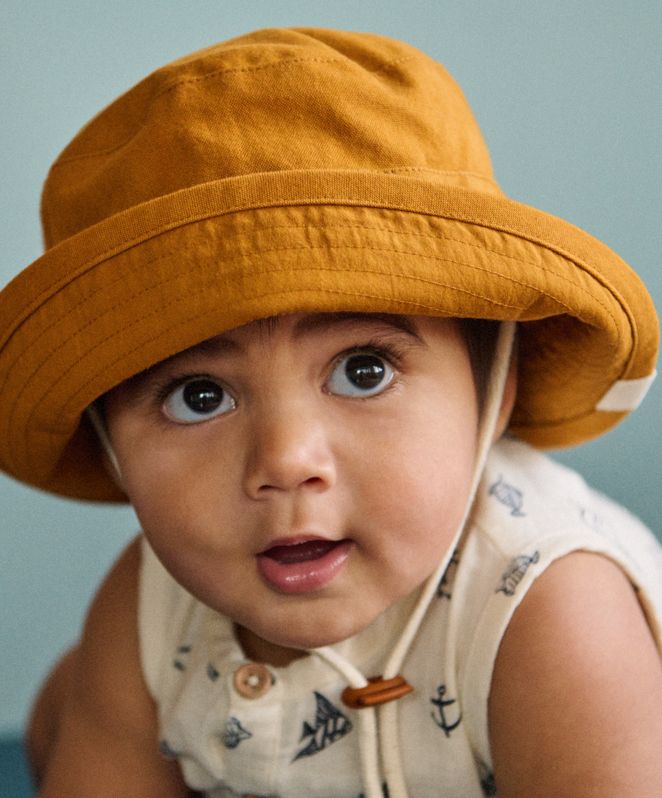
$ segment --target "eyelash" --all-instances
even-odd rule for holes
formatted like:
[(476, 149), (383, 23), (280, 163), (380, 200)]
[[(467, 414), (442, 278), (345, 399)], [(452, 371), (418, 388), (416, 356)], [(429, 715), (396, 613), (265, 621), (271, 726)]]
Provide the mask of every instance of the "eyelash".
[(357, 345), (344, 350), (335, 357), (333, 363), (342, 358), (360, 352), (367, 352), (383, 358), (396, 368), (398, 368), (404, 356), (404, 347), (395, 344), (390, 342), (388, 343), (370, 340), (366, 343), (361, 345)]
[(221, 381), (213, 375), (205, 372), (190, 372), (178, 376), (174, 378), (165, 378), (161, 381), (155, 384), (153, 388), (153, 394), (156, 405), (160, 408), (161, 406), (174, 390), (193, 379), (207, 379), (222, 385)]
[[(387, 342), (371, 339), (364, 344), (351, 347), (341, 352), (333, 358), (329, 372), (340, 360), (353, 354), (362, 353), (368, 353), (373, 354), (385, 360), (398, 372), (402, 371), (406, 347), (391, 341)], [(150, 391), (156, 407), (160, 411), (161, 406), (174, 390), (193, 379), (208, 379), (218, 383), (224, 388), (223, 382), (216, 376), (207, 372), (192, 371), (173, 377), (165, 377), (155, 383)], [(356, 397), (357, 401), (365, 401), (371, 398), (378, 398), (369, 396), (364, 398)]]

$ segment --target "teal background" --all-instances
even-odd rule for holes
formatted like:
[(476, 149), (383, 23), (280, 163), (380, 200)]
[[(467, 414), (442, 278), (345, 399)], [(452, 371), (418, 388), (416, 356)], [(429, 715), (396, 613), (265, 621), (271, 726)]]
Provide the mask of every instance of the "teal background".
[[(445, 63), (464, 88), (489, 144), (497, 177), (505, 191), (515, 198), (564, 217), (604, 240), (630, 262), (647, 282), (659, 308), (662, 301), (660, 200), (662, 135), (662, 5), (658, 2), (494, 1), (368, 2), (319, 0), (239, 3), (116, 0), (111, 3), (53, 0), (4, 0), (0, 14), (0, 195), (1, 285), (41, 253), (37, 198), (48, 166), (77, 130), (105, 104), (156, 67), (187, 52), (260, 26), (313, 25), (372, 31), (405, 39)], [(0, 735), (16, 735), (23, 725), (30, 697), (56, 655), (75, 639), (91, 592), (122, 545), (134, 532), (137, 524), (130, 510), (77, 504), (41, 494), (0, 476)], [(594, 485), (627, 505), (661, 535), (660, 502), (662, 469), (658, 452), (662, 417), (662, 388), (657, 384), (640, 410), (604, 439), (561, 456), (578, 467)], [(9, 775), (0, 772), (0, 793), (9, 796)]]

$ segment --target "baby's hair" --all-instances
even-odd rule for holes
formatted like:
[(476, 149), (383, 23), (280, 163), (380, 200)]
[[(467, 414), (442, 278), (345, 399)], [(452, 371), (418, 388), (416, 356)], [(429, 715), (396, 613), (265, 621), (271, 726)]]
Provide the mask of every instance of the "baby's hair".
[(498, 337), (500, 321), (467, 318), (459, 320), (459, 328), (467, 347), (477, 394), (479, 413), (483, 410)]

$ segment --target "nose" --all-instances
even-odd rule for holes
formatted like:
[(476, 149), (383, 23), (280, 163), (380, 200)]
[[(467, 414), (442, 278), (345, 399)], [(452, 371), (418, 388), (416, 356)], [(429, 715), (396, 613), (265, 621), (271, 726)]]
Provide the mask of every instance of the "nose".
[(335, 483), (335, 467), (329, 439), (329, 432), (323, 420), (308, 410), (294, 404), (284, 407), (271, 407), (254, 420), (251, 431), (252, 438), (245, 466), (244, 489), (251, 498), (264, 499), (277, 493), (302, 489), (322, 492)]

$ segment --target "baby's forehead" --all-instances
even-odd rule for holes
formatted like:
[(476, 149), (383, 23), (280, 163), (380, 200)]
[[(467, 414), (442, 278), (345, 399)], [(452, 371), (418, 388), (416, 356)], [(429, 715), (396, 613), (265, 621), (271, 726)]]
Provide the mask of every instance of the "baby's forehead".
[(215, 355), (226, 352), (240, 352), (242, 348), (254, 342), (261, 342), (282, 335), (298, 340), (311, 336), (323, 336), (335, 330), (347, 332), (366, 333), (379, 330), (383, 332), (398, 332), (417, 340), (421, 339), (419, 317), (398, 314), (351, 312), (303, 312), (279, 316), (273, 316), (255, 320), (243, 325), (233, 328), (201, 341), (163, 361), (168, 362), (176, 358), (197, 355)]
[(298, 338), (310, 333), (325, 332), (334, 328), (361, 329), (372, 326), (391, 327), (413, 335), (417, 335), (417, 317), (408, 315), (371, 312), (337, 311), (339, 312), (303, 312), (263, 318), (232, 329), (221, 335), (270, 335), (285, 329)]

